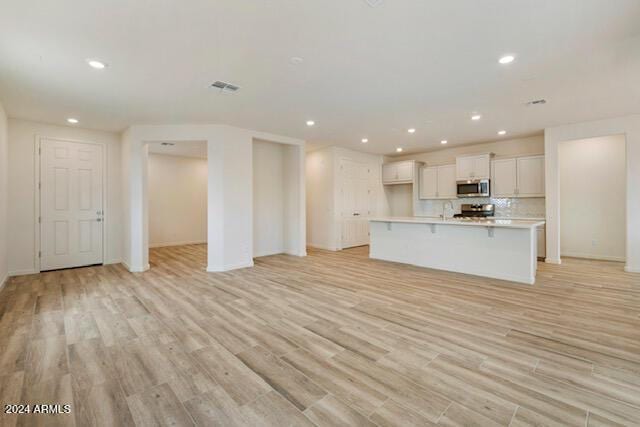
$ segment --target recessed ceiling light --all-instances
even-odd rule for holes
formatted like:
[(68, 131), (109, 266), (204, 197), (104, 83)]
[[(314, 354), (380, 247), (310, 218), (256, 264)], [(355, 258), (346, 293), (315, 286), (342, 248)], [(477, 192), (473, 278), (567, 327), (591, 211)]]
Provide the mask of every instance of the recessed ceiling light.
[(412, 134), (416, 132), (416, 129), (414, 128), (410, 128), (409, 130), (408, 128), (408, 133), (411, 133)]
[(366, 138), (364, 138), (360, 141), (363, 143), (368, 143), (368, 139)]
[(303, 63), (304, 61), (305, 60), (301, 57), (295, 56), (290, 58), (290, 63), (294, 65), (298, 65)]
[(515, 57), (512, 55), (505, 55), (500, 58), (499, 61), (500, 64), (508, 64), (514, 61)]
[(397, 147), (396, 149), (396, 153), (397, 151), (398, 153), (403, 151), (403, 148), (401, 147)]
[(446, 140), (441, 140), (441, 144), (443, 144), (443, 145), (448, 143), (448, 141)]
[(498, 130), (498, 135), (504, 135), (506, 134), (506, 130), (500, 130), (499, 132)]
[(107, 64), (101, 61), (93, 59), (88, 59), (87, 62), (90, 67), (97, 69), (102, 69), (106, 68)]
[(79, 123), (79, 120), (75, 118), (69, 118), (68, 117), (67, 122), (71, 124), (75, 124)]
[(315, 121), (311, 120), (307, 120), (309, 121), (306, 121), (306, 125), (310, 127), (315, 125)]
[(471, 116), (471, 120), (477, 121), (481, 119), (482, 116), (479, 114), (475, 114)]

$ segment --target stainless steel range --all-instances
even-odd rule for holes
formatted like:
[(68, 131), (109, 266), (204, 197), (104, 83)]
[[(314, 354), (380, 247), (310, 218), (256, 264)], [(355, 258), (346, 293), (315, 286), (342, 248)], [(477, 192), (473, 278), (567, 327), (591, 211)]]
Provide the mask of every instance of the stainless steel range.
[(493, 217), (495, 213), (495, 204), (461, 204), (461, 214), (455, 214), (453, 218), (472, 219), (485, 218), (489, 217)]

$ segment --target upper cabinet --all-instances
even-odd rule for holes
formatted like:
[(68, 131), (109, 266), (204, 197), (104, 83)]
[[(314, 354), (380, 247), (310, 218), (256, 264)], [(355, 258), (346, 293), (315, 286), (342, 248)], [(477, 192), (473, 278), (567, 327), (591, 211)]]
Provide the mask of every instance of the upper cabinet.
[(457, 198), (456, 176), (456, 165), (446, 165), (444, 166), (427, 167), (421, 169), (419, 196), (420, 199), (453, 199)]
[(460, 156), (456, 158), (456, 180), (462, 180), (489, 179), (491, 174), (490, 170), (491, 160), (491, 154), (483, 154), (479, 155)]
[(493, 161), (492, 197), (545, 197), (544, 156), (529, 156), (525, 157), (506, 159), (501, 159)]
[(382, 176), (383, 184), (396, 184), (413, 183), (415, 172), (415, 160), (406, 160), (408, 161), (403, 161), (388, 163), (382, 165)]

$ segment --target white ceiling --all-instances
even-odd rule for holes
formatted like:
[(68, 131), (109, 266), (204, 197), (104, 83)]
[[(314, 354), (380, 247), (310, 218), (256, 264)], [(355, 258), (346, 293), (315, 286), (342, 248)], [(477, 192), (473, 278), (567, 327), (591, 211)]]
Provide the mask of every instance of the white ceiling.
[(172, 145), (166, 145), (161, 142), (148, 143), (149, 151), (151, 153), (198, 158), (205, 159), (207, 158), (207, 141), (165, 141)]
[[(372, 9), (365, 0), (300, 1), (296, 0), (165, 0), (143, 1), (119, 0), (0, 0), (0, 99), (11, 116), (62, 124), (69, 115), (78, 118), (82, 127), (119, 131), (131, 124), (186, 123), (222, 123), (304, 139), (315, 146), (335, 144), (378, 153), (391, 153), (397, 145), (405, 147), (405, 153), (433, 148), (444, 138), (452, 145), (497, 139), (496, 130), (507, 129), (509, 137), (536, 133), (551, 125), (640, 112), (640, 0), (384, 0), (380, 6)], [(228, 96), (208, 87), (216, 79), (240, 85), (240, 92)], [(110, 64), (101, 72), (87, 67), (86, 58), (98, 58)], [(505, 67), (497, 63), (498, 56), (514, 52), (517, 61)], [(526, 108), (525, 101), (546, 97), (547, 105)], [(468, 118), (473, 111), (484, 117), (476, 123)], [(292, 56), (304, 58), (303, 64), (289, 62)], [(304, 124), (309, 118), (318, 124), (311, 129)], [(414, 136), (405, 132), (410, 126), (418, 129)], [(359, 142), (364, 136), (371, 141), (365, 145)]]

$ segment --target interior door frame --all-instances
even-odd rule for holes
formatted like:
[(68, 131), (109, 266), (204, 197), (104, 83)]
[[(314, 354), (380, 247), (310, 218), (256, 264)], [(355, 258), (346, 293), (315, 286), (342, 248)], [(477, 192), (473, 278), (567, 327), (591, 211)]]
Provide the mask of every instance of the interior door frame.
[(55, 137), (50, 137), (36, 134), (34, 144), (34, 163), (35, 167), (34, 178), (34, 204), (35, 208), (34, 213), (34, 267), (35, 273), (41, 273), (41, 242), (42, 224), (40, 220), (42, 214), (41, 209), (41, 151), (43, 140), (49, 140), (73, 143), (93, 145), (98, 145), (102, 147), (102, 202), (103, 206), (102, 227), (102, 264), (104, 265), (106, 257), (107, 241), (107, 225), (109, 220), (108, 216), (107, 195), (108, 188), (107, 175), (107, 145), (103, 142), (97, 142)]

